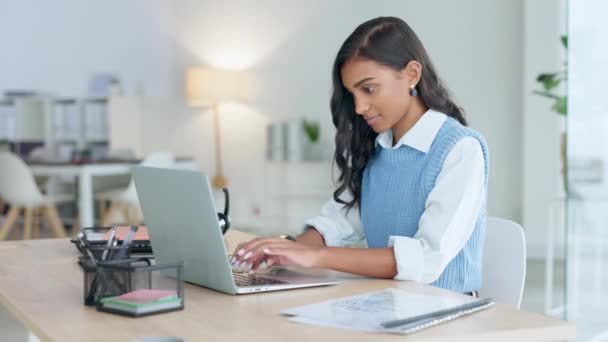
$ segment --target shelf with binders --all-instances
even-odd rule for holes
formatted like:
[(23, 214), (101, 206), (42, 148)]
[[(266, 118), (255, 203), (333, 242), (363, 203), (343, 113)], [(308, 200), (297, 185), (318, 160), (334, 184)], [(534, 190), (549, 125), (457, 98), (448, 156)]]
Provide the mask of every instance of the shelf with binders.
[(3, 150), (9, 150), (21, 156), (26, 156), (34, 148), (44, 145), (45, 133), (45, 98), (40, 96), (27, 94), (29, 95), (1, 98), (0, 101), (0, 147)]
[(109, 125), (108, 102), (108, 98), (64, 98), (52, 100), (51, 121), (51, 140), (54, 142), (75, 142), (79, 148), (84, 148), (91, 143), (97, 144), (109, 142)]
[(14, 106), (14, 101), (9, 99), (0, 99), (0, 141), (5, 142), (14, 141), (16, 137), (16, 110)]
[(48, 144), (52, 146), (59, 157), (65, 159), (71, 159), (75, 151), (89, 150), (92, 159), (99, 159), (106, 155), (109, 149), (109, 128), (108, 99), (103, 97), (94, 97), (92, 98), (56, 98), (51, 101), (49, 138), (47, 140)]

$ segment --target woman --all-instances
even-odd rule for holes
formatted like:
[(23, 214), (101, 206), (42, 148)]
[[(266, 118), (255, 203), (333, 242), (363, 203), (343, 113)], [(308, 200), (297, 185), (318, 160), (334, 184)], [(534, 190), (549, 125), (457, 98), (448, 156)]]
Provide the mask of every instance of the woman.
[[(410, 27), (401, 18), (381, 17), (362, 23), (345, 41), (339, 51), (333, 67), (333, 91), (331, 102), (333, 121), (337, 129), (335, 161), (340, 171), (337, 188), (331, 201), (324, 206), (321, 215), (308, 220), (305, 231), (296, 237), (260, 238), (239, 245), (231, 262), (238, 268), (262, 268), (276, 264), (327, 268), (372, 277), (418, 281), (464, 293), (473, 293), (481, 287), (481, 256), (484, 238), (488, 164), (488, 149), (483, 136), (467, 127), (463, 112), (452, 100), (449, 92), (442, 84), (422, 44)], [(361, 242), (367, 242), (367, 248), (343, 248)]]

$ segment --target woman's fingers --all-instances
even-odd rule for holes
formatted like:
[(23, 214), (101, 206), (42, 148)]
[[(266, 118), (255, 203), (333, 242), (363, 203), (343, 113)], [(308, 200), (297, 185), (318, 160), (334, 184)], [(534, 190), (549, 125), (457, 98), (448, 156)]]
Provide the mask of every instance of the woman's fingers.
[(240, 260), (242, 262), (253, 264), (257, 264), (263, 260), (264, 259), (264, 255), (262, 251), (257, 248), (255, 248), (250, 250), (246, 250)]
[(237, 260), (244, 261), (254, 264), (261, 262), (264, 258), (264, 253), (263, 251), (265, 248), (277, 246), (283, 246), (287, 243), (292, 243), (292, 242), (279, 238), (267, 238), (265, 239), (255, 240), (245, 245), (238, 251), (237, 256)]
[(266, 260), (268, 267), (270, 267), (274, 265), (281, 265), (281, 261), (280, 257), (276, 256), (266, 255)]
[(253, 247), (267, 239), (263, 238), (255, 238), (255, 239), (248, 241), (249, 242), (239, 244), (239, 245), (235, 251), (235, 253), (238, 257), (242, 258), (246, 253), (249, 250)]
[(269, 246), (263, 250), (264, 254), (275, 258), (275, 260), (289, 260), (291, 255), (292, 255), (293, 251), (292, 249), (283, 247), (281, 246)]
[(272, 263), (272, 265), (300, 265), (296, 257), (294, 260), (294, 256), (297, 255), (298, 251), (288, 247), (278, 246), (272, 246), (274, 247), (265, 248), (264, 253), (267, 259), (273, 261), (269, 261), (269, 264)]
[[(239, 244), (236, 249), (230, 261), (234, 270), (242, 272), (254, 271), (274, 265), (299, 264), (291, 261), (289, 251), (297, 248), (298, 244), (288, 240), (280, 238), (257, 238), (248, 242)], [(277, 255), (272, 255), (264, 251), (273, 251)]]
[(267, 239), (261, 238), (257, 238), (248, 242), (239, 244), (235, 250), (233, 255), (231, 259), (231, 263), (235, 263), (238, 261), (242, 261), (251, 258), (252, 253), (248, 253), (259, 244), (263, 243), (263, 241)]
[(242, 250), (242, 245), (243, 247), (244, 243), (239, 243), (233, 252), (230, 262), (233, 263), (237, 260), (238, 252), (238, 251)]
[(238, 272), (247, 272), (251, 270), (252, 265), (245, 262), (238, 262), (238, 261), (232, 265), (232, 270)]
[(265, 255), (265, 256), (261, 261), (256, 264), (254, 264), (252, 268), (252, 272), (264, 270), (273, 266), (283, 265), (287, 265), (289, 264), (287, 259), (279, 256)]
[(299, 245), (294, 246), (270, 246), (264, 249), (264, 253), (270, 257), (275, 257), (279, 258), (281, 264), (285, 264), (306, 267), (313, 267), (317, 264), (319, 256), (319, 250), (311, 247)]
[(264, 270), (269, 267), (267, 262), (264, 258), (263, 260), (259, 262), (252, 265), (251, 272), (259, 271)]

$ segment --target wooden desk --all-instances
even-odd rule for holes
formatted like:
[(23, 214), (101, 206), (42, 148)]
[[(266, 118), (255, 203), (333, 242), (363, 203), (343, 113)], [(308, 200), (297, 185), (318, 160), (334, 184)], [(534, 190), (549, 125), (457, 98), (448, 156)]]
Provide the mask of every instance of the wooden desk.
[[(292, 323), (278, 314), (282, 309), (329, 299), (392, 287), (404, 288), (414, 292), (459, 296), (454, 293), (429, 286), (407, 282), (367, 279), (346, 275), (342, 284), (336, 286), (237, 296), (227, 295), (193, 285), (185, 285), (185, 310), (176, 312), (142, 318), (130, 318), (99, 312), (83, 305), (82, 273), (76, 262), (77, 251), (65, 238), (47, 240), (11, 241), (0, 243), (0, 303), (43, 341), (131, 341), (135, 338), (146, 336), (179, 336), (189, 341), (366, 341), (399, 341), (406, 337), (397, 335), (364, 333), (347, 330)], [(565, 340), (575, 336), (574, 324), (523, 311), (498, 303), (494, 308), (410, 335), (407, 341), (504, 341), (525, 341)], [(229, 247), (234, 248), (238, 241), (250, 238), (246, 234), (234, 231), (226, 235)]]

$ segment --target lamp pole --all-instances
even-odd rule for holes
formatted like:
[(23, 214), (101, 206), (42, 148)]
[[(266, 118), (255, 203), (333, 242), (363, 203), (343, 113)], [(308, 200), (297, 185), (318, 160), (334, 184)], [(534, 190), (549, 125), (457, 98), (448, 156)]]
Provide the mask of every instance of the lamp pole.
[(215, 159), (216, 163), (215, 168), (215, 175), (213, 178), (212, 183), (215, 188), (220, 189), (224, 188), (226, 185), (226, 180), (223, 174), (223, 168), (221, 148), (221, 141), (219, 119), (219, 105), (220, 104), (216, 103), (212, 105), (213, 124), (214, 128), (215, 150)]

